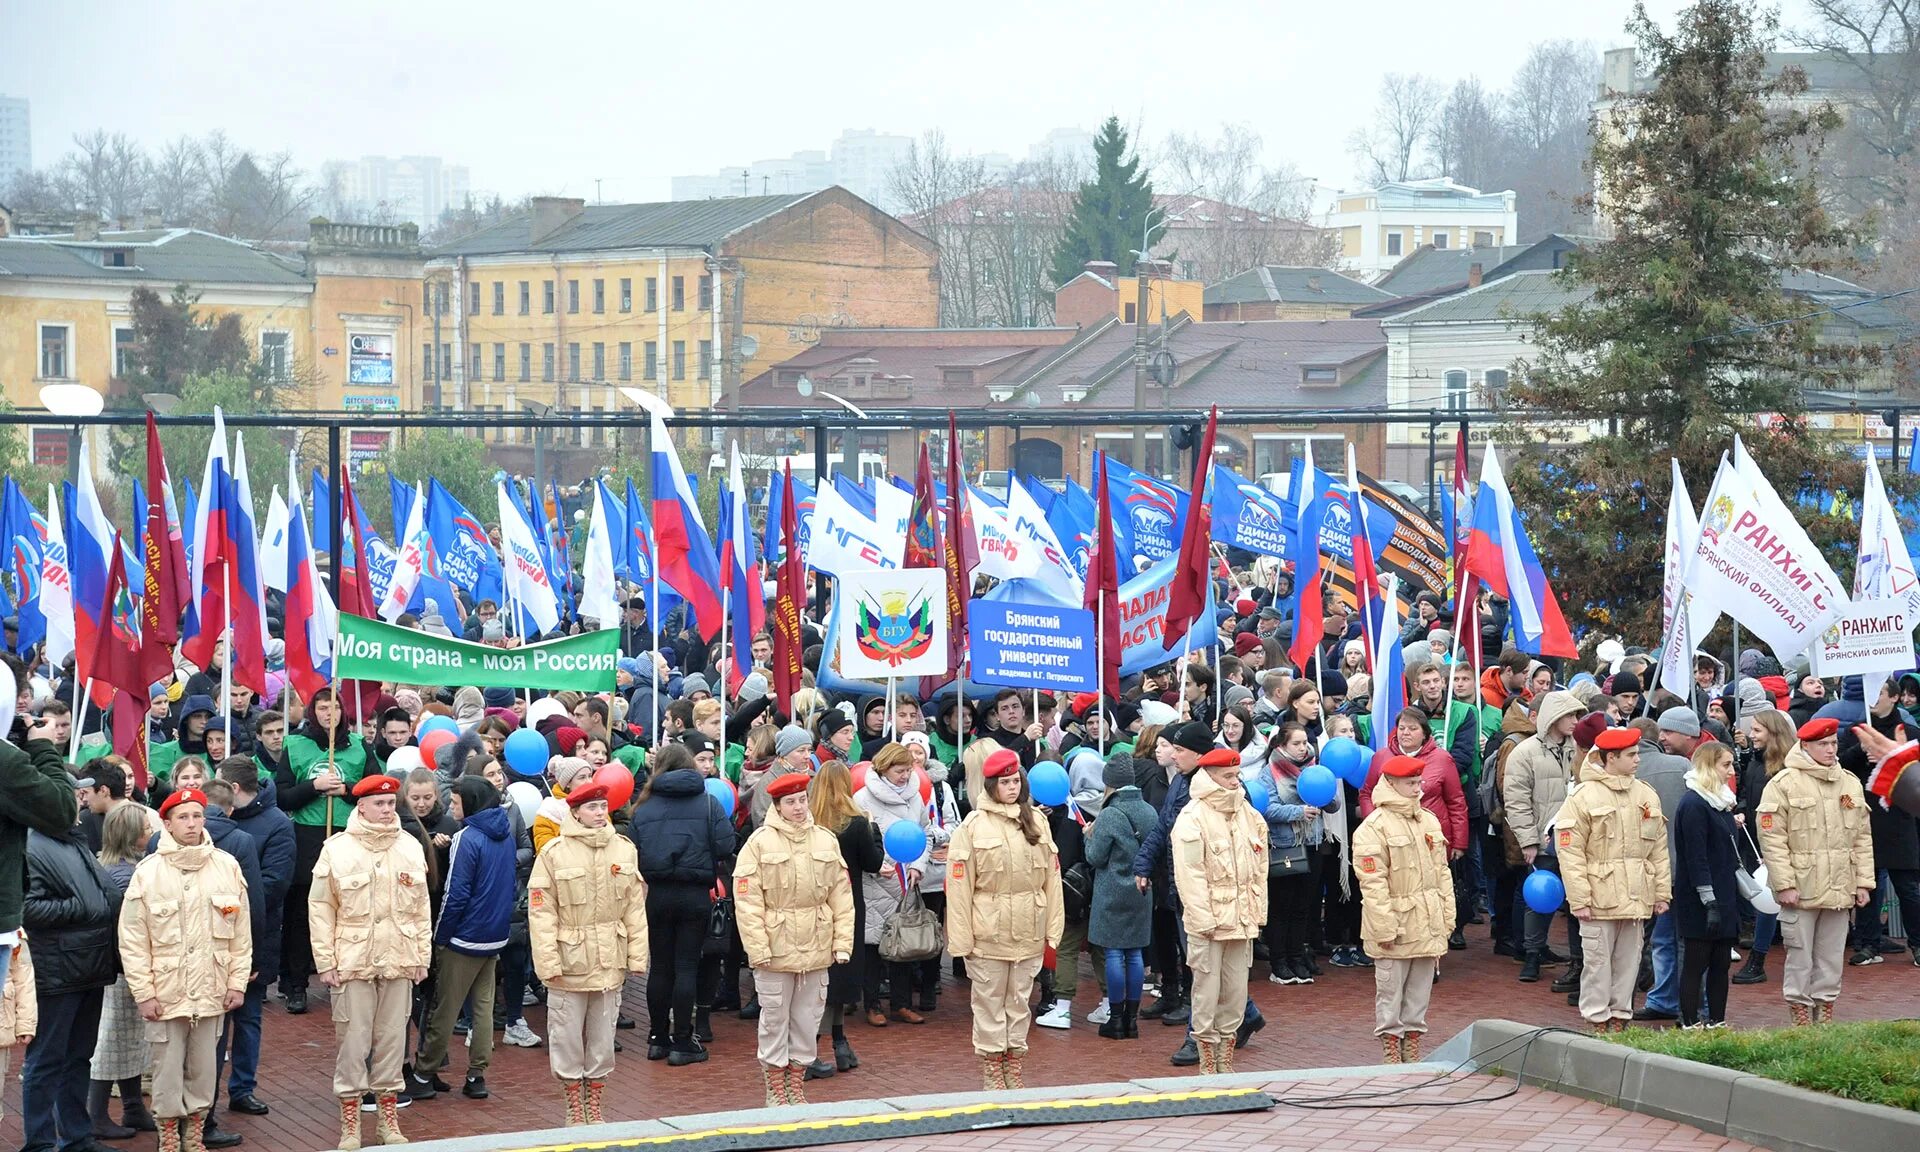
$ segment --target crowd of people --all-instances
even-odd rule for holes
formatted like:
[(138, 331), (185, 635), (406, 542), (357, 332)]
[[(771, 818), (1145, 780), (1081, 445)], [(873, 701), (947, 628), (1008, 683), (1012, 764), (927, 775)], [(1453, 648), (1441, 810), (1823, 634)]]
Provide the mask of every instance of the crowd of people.
[[(1649, 689), (1652, 659), (1609, 638), (1564, 665), (1497, 648), (1500, 604), (1482, 605), (1487, 667), (1469, 664), (1441, 601), (1423, 598), (1402, 631), (1406, 701), (1385, 733), (1372, 732), (1372, 684), (1359, 623), (1336, 610), (1308, 667), (1289, 666), (1275, 592), (1223, 586), (1226, 607), (1188, 661), (1128, 676), (1118, 697), (1019, 690), (835, 691), (813, 677), (784, 703), (769, 693), (769, 641), (756, 637), (748, 670), (677, 622), (655, 643), (639, 600), (623, 613), (616, 690), (540, 693), (471, 685), (344, 684), (299, 700), (276, 674), (266, 700), (223, 682), (218, 660), (152, 687), (145, 786), (92, 707), (75, 712), (72, 679), (8, 654), (17, 716), (0, 752), (0, 1055), (20, 1068), (27, 1149), (76, 1152), (157, 1130), (163, 1152), (233, 1146), (218, 1109), (266, 1115), (256, 1076), (270, 990), (288, 1014), (331, 1013), (341, 1149), (402, 1142), (400, 1109), (452, 1091), (483, 1101), (494, 1043), (546, 1048), (568, 1124), (600, 1122), (631, 978), (645, 985), (645, 1058), (676, 1067), (708, 1061), (714, 1013), (756, 1020), (758, 1070), (768, 1105), (806, 1102), (806, 1083), (860, 1067), (851, 1028), (923, 1025), (961, 985), (984, 1088), (1022, 1088), (1031, 1028), (1072, 1029), (1083, 976), (1100, 994), (1084, 1021), (1112, 1042), (1139, 1041), (1142, 1020), (1182, 1028), (1171, 1063), (1221, 1073), (1265, 1025), (1248, 983), (1312, 984), (1326, 966), (1372, 970), (1383, 1060), (1418, 1061), (1439, 966), (1480, 923), (1523, 985), (1548, 979), (1599, 1033), (1639, 1020), (1723, 1028), (1730, 986), (1779, 983), (1792, 1024), (1831, 1020), (1847, 968), (1895, 956), (1884, 915), (1920, 925), (1920, 823), (1869, 799), (1861, 780), (1918, 723), (1920, 675), (1895, 676), (1868, 701), (1857, 676), (1829, 684), (1754, 650), (1696, 657), (1692, 682)], [(1321, 794), (1329, 741), (1378, 738), (1364, 780)], [(529, 730), (545, 742), (542, 765), (509, 760), (508, 739)], [(1065, 801), (1039, 804), (1032, 781), (1041, 770), (1066, 777)], [(500, 642), (490, 602), (471, 614), (482, 642)], [(820, 633), (808, 622), (806, 668), (821, 669)], [(545, 1003), (544, 1038), (523, 1011)]]

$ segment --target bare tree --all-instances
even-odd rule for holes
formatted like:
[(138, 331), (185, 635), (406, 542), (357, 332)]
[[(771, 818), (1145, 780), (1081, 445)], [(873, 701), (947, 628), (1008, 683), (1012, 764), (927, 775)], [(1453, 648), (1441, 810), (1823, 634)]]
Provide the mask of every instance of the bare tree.
[(1226, 124), (1217, 138), (1175, 133), (1168, 137), (1155, 161), (1155, 182), (1158, 187), (1190, 189), (1213, 203), (1187, 217), (1179, 231), (1179, 257), (1193, 276), (1209, 283), (1262, 264), (1323, 265), (1334, 255), (1327, 238), (1310, 224), (1314, 182), (1288, 162), (1266, 163), (1262, 138), (1246, 125)]
[(1850, 83), (1830, 96), (1845, 118), (1845, 127), (1831, 139), (1822, 161), (1827, 187), (1841, 198), (1842, 207), (1853, 215), (1877, 209), (1891, 229), (1901, 226), (1894, 218), (1909, 204), (1910, 172), (1904, 160), (1920, 146), (1920, 0), (1807, 0), (1814, 24), (1789, 34), (1794, 43), (1843, 63)]
[(1456, 82), (1434, 120), (1428, 141), (1428, 146), (1441, 174), (1467, 185), (1480, 187), (1492, 182), (1494, 172), (1501, 161), (1504, 133), (1495, 95), (1485, 90), (1478, 77), (1469, 77)]
[(61, 172), (68, 185), (68, 194), (75, 207), (98, 218), (114, 221), (130, 220), (141, 210), (147, 187), (147, 162), (138, 145), (123, 133), (108, 133), (102, 128), (74, 138), (75, 151), (66, 157), (61, 166)]
[(203, 219), (208, 198), (204, 172), (205, 161), (199, 143), (183, 135), (165, 144), (151, 163), (151, 206), (169, 223), (187, 223)]
[(978, 246), (981, 232), (974, 214), (976, 197), (987, 187), (984, 165), (979, 159), (954, 155), (940, 130), (933, 129), (909, 148), (888, 174), (888, 192), (901, 213), (940, 248), (940, 318), (943, 326), (972, 327), (983, 322), (984, 271)]
[(1584, 231), (1591, 221), (1582, 201), (1592, 190), (1586, 163), (1591, 147), (1591, 106), (1600, 86), (1601, 62), (1598, 50), (1588, 42), (1560, 40), (1536, 44), (1515, 74), (1512, 85), (1502, 101), (1505, 142), (1500, 159), (1480, 186), (1510, 189), (1516, 193), (1522, 239), (1536, 239), (1549, 233)]
[(1429, 137), (1442, 101), (1439, 85), (1431, 79), (1420, 74), (1388, 73), (1383, 77), (1371, 127), (1357, 130), (1350, 138), (1348, 147), (1360, 164), (1362, 179), (1374, 184), (1411, 179), (1422, 169), (1417, 152)]
[(987, 322), (1014, 328), (1050, 324), (1054, 317), (1052, 257), (1066, 231), (1072, 215), (1075, 195), (1086, 174), (1085, 164), (1061, 157), (1051, 156), (1018, 165), (1009, 180), (996, 188), (983, 189), (974, 199), (981, 206), (973, 218), (979, 221), (979, 251), (985, 283), (983, 301)]

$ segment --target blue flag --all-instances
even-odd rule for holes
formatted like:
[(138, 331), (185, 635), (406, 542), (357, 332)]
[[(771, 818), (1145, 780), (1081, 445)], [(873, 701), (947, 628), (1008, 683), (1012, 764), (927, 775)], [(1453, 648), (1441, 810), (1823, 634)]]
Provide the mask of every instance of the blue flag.
[(1288, 555), (1288, 526), (1298, 519), (1297, 510), (1282, 498), (1224, 466), (1215, 465), (1213, 473), (1213, 494), (1211, 533), (1213, 541), (1261, 555), (1280, 557)]
[(1079, 577), (1084, 581), (1087, 575), (1095, 542), (1097, 507), (1091, 494), (1069, 478), (1063, 491), (1058, 494), (1024, 476), (1020, 481), (1043, 509), (1050, 527), (1066, 552)]
[(1145, 568), (1178, 552), (1190, 498), (1185, 491), (1169, 483), (1136, 471), (1108, 456), (1107, 463), (1109, 497), (1114, 513), (1117, 555), (1122, 562), (1119, 576), (1123, 582)]
[[(784, 500), (784, 475), (776, 475), (769, 489), (768, 512), (761, 553), (764, 558), (776, 561), (785, 555), (780, 535)], [(796, 526), (804, 552), (809, 530), (809, 522), (815, 498), (815, 489), (796, 478), (792, 481), (796, 503)]]
[(388, 473), (393, 528), (392, 539), (398, 543), (404, 540), (405, 528), (411, 513), (415, 490), (409, 485), (402, 483), (393, 473)]
[(429, 478), (424, 518), (429, 542), (427, 571), (443, 581), (468, 592), (477, 600), (490, 599), (498, 603), (503, 599), (503, 568), (483, 523), (468, 510), (435, 479)]
[(46, 623), (40, 604), (40, 591), (43, 551), (47, 535), (45, 524), (12, 477), (4, 480), (4, 493), (0, 500), (0, 540), (4, 540), (6, 568), (13, 586), (12, 614), (18, 617), (18, 651), (25, 652), (45, 639)]
[[(320, 469), (314, 468), (311, 475), (308, 508), (311, 518), (310, 537), (314, 554), (332, 556), (332, 525), (328, 522), (331, 497), (329, 485)], [(189, 485), (188, 498), (187, 524), (193, 523), (191, 508), (191, 489)]]

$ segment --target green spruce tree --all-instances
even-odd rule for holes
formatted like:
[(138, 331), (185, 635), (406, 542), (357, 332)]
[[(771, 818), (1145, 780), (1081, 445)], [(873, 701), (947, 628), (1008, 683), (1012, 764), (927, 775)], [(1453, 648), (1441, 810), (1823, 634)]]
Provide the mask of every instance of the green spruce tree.
[[(1508, 468), (1513, 491), (1573, 626), (1599, 628), (1651, 647), (1659, 643), (1664, 515), (1671, 488), (1669, 456), (1679, 460), (1695, 502), (1704, 497), (1720, 456), (1739, 432), (1783, 496), (1838, 487), (1858, 492), (1859, 464), (1837, 446), (1808, 434), (1801, 420), (1807, 389), (1845, 387), (1861, 372), (1861, 361), (1816, 347), (1818, 305), (1783, 291), (1783, 278), (1832, 266), (1859, 238), (1826, 211), (1813, 177), (1821, 140), (1838, 122), (1830, 106), (1805, 107), (1806, 78), (1798, 69), (1771, 70), (1766, 59), (1777, 21), (1738, 0), (1702, 0), (1680, 14), (1671, 35), (1654, 24), (1640, 6), (1629, 24), (1652, 83), (1644, 92), (1623, 96), (1596, 127), (1591, 163), (1598, 209), (1611, 225), (1611, 237), (1575, 253), (1559, 277), (1575, 301), (1534, 321), (1539, 353), (1515, 375), (1514, 404), (1599, 429), (1594, 437), (1535, 453)], [(1842, 572), (1851, 570), (1850, 524), (1809, 513), (1810, 528)], [(1539, 441), (1539, 426), (1508, 426), (1508, 440)], [(1760, 412), (1782, 416), (1763, 431), (1754, 417)]]
[(1052, 270), (1055, 285), (1062, 285), (1082, 272), (1087, 261), (1106, 260), (1115, 263), (1122, 275), (1131, 275), (1135, 263), (1134, 250), (1139, 243), (1145, 218), (1153, 202), (1153, 190), (1138, 155), (1132, 153), (1127, 133), (1117, 117), (1108, 117), (1095, 140), (1095, 168), (1092, 180), (1082, 184), (1075, 197), (1072, 218), (1053, 255)]

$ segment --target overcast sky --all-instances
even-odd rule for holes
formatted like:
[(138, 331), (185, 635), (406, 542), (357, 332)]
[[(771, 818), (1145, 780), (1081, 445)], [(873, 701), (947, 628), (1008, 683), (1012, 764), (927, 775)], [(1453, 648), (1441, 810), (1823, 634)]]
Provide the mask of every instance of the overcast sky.
[[(474, 190), (592, 195), (598, 177), (606, 200), (666, 199), (669, 178), (826, 146), (847, 127), (912, 135), (942, 127), (957, 148), (1022, 156), (1053, 127), (1093, 128), (1110, 113), (1141, 129), (1150, 147), (1170, 131), (1215, 133), (1225, 121), (1246, 123), (1263, 137), (1270, 161), (1288, 160), (1323, 186), (1352, 184), (1356, 168), (1345, 147), (1386, 71), (1425, 72), (1447, 82), (1472, 73), (1499, 89), (1534, 42), (1558, 38), (1590, 39), (1598, 48), (1622, 45), (1631, 0), (1481, 0), (1461, 7), (1401, 0), (1332, 4), (1278, 0), (1177, 6), (1133, 0), (986, 0), (918, 5), (847, 0), (814, 6), (746, 0), (723, 3), (409, 3), (333, 0), (310, 6), (226, 0), (0, 0), (0, 93), (31, 99), (35, 165), (57, 160), (75, 133), (105, 126), (149, 143), (221, 129), (238, 144), (265, 151), (290, 150), (304, 168), (364, 154), (430, 154), (469, 166)], [(1668, 19), (1681, 0), (1648, 0), (1657, 18)]]

